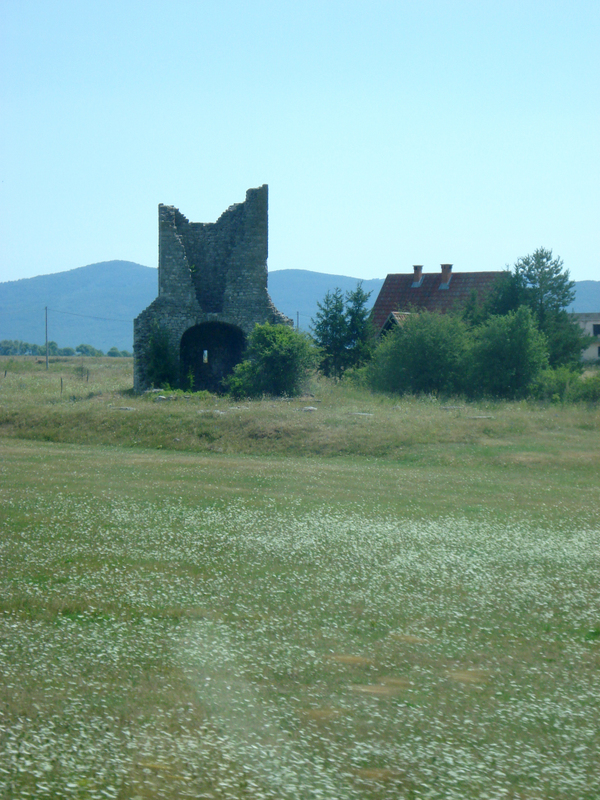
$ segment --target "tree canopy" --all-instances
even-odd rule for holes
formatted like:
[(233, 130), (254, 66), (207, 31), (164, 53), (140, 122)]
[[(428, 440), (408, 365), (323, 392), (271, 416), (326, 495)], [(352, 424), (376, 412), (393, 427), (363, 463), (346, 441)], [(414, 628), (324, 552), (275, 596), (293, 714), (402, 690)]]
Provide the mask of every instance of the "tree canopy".
[(539, 325), (543, 326), (545, 321), (548, 316), (565, 310), (575, 297), (575, 282), (570, 280), (569, 271), (563, 268), (564, 264), (560, 257), (553, 258), (551, 250), (540, 247), (533, 254), (520, 258), (514, 265), (513, 274), (520, 302), (528, 306), (537, 319)]
[(550, 366), (579, 365), (581, 353), (587, 343), (587, 338), (577, 323), (565, 310), (575, 298), (575, 284), (571, 279), (560, 257), (553, 257), (552, 250), (540, 247), (531, 254), (518, 259), (512, 269), (505, 272), (488, 299), (481, 315), (480, 322), (493, 315), (503, 315), (517, 311), (522, 305), (529, 308), (538, 327), (547, 339)]
[(345, 296), (339, 288), (326, 293), (323, 303), (318, 303), (318, 312), (312, 322), (312, 333), (320, 352), (319, 368), (325, 376), (340, 379), (347, 369), (360, 366), (368, 360), (372, 347), (372, 332), (367, 304), (371, 293), (364, 292), (359, 281), (355, 290), (346, 292)]
[(542, 369), (547, 365), (548, 357), (546, 339), (536, 325), (531, 312), (525, 305), (505, 315), (491, 316), (487, 321), (474, 330), (474, 340), (471, 357), (471, 374), (468, 387), (470, 394), (480, 394), (495, 397), (516, 398), (525, 396)]

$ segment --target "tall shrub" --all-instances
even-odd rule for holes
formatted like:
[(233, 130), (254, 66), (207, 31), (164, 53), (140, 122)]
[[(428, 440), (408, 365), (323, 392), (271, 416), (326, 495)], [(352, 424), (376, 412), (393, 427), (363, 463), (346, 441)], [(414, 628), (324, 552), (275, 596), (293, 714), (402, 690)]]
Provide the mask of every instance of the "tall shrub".
[(281, 396), (296, 396), (302, 392), (310, 370), (315, 365), (316, 355), (314, 345), (307, 335), (284, 325), (272, 325), (267, 323), (263, 325), (256, 325), (249, 337), (245, 360), (236, 366), (232, 374), (225, 382), (226, 388), (235, 397), (259, 397), (264, 395)]
[(372, 361), (365, 369), (364, 374), (367, 385), (374, 390), (396, 393), (443, 393), (450, 394), (462, 392), (469, 354), (469, 339), (465, 323), (456, 316), (424, 312), (410, 315), (399, 328), (387, 335), (375, 350)]
[(469, 393), (506, 398), (517, 398), (526, 396), (529, 390), (541, 371), (548, 363), (546, 339), (538, 329), (528, 307), (522, 306), (517, 310), (502, 316), (493, 316), (475, 330), (474, 335), (475, 339), (472, 351), (472, 368), (469, 389)]

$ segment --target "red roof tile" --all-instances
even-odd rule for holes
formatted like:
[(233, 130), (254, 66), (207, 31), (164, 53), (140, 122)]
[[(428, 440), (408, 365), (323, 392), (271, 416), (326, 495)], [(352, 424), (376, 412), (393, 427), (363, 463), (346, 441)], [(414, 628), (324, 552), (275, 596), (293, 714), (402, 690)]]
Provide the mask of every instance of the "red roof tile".
[(463, 305), (469, 298), (473, 289), (481, 302), (491, 290), (496, 280), (504, 272), (496, 271), (492, 272), (476, 272), (452, 273), (450, 282), (447, 289), (440, 289), (442, 273), (423, 274), (419, 287), (413, 287), (414, 274), (388, 274), (373, 307), (372, 318), (377, 331), (383, 327), (391, 312), (400, 311), (420, 311), (424, 310), (443, 313)]

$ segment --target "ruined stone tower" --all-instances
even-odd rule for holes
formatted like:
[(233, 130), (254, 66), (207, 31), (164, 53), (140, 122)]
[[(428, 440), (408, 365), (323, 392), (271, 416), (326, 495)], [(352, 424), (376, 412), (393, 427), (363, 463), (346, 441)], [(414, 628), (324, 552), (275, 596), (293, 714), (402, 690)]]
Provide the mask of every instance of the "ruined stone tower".
[(268, 185), (247, 191), (245, 202), (230, 206), (215, 223), (192, 223), (173, 206), (159, 205), (159, 244), (158, 297), (134, 320), (134, 389), (139, 392), (149, 388), (148, 361), (150, 338), (158, 330), (168, 337), (179, 381), (194, 388), (218, 391), (222, 380), (241, 359), (246, 339), (257, 323), (293, 324), (274, 307), (267, 290), (268, 218)]

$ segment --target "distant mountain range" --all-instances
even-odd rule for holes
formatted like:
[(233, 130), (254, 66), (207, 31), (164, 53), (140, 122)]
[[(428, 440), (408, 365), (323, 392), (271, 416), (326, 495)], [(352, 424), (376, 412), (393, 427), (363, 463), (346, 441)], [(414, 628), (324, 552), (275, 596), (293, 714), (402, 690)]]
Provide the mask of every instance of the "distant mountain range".
[(0, 339), (14, 339), (42, 345), (45, 340), (45, 307), (48, 307), (48, 338), (62, 347), (75, 347), (82, 343), (89, 344), (105, 352), (114, 345), (120, 350), (132, 350), (133, 338), (133, 320), (157, 295), (157, 270), (127, 261), (108, 261), (63, 272), (10, 282), (0, 283)]
[(575, 283), (576, 295), (575, 300), (572, 305), (568, 307), (568, 311), (579, 313), (596, 313), (600, 311), (600, 281), (583, 280)]
[[(15, 281), (0, 283), (0, 340), (9, 339), (41, 344), (45, 341), (45, 307), (48, 307), (48, 337), (62, 347), (75, 347), (84, 342), (104, 351), (116, 346), (120, 350), (133, 350), (133, 319), (157, 297), (157, 270), (127, 261), (110, 261), (98, 263), (64, 272)], [(339, 288), (344, 292), (356, 289), (358, 278), (291, 269), (270, 272), (268, 284), (271, 297), (277, 308), (307, 330), (318, 309), (317, 303), (321, 302), (327, 292)], [(600, 281), (582, 281), (576, 283), (576, 299), (570, 310), (581, 312), (595, 312), (600, 310)], [(362, 280), (364, 290), (371, 293), (369, 306), (373, 306), (384, 279)]]

